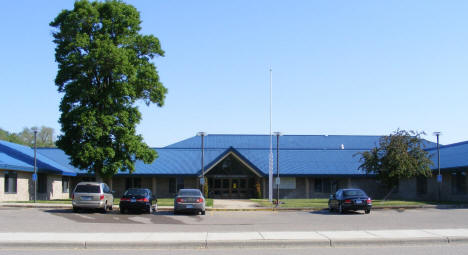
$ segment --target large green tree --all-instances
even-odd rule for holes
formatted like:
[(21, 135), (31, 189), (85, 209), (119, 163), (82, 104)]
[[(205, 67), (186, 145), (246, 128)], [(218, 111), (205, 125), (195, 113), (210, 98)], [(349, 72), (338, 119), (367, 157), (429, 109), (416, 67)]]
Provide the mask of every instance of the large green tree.
[(430, 167), (433, 163), (429, 156), (428, 152), (424, 150), (425, 145), (421, 137), (422, 133), (412, 131), (398, 130), (387, 136), (382, 136), (379, 142), (379, 146), (375, 147), (369, 151), (358, 153), (361, 157), (361, 164), (359, 168), (371, 174), (376, 174), (379, 179), (391, 190), (398, 184), (401, 179), (406, 179), (418, 176), (430, 177), (432, 173)]
[(134, 160), (142, 160), (146, 163), (151, 163), (157, 156), (156, 152), (145, 144), (141, 135), (136, 134), (136, 125), (141, 121), (141, 114), (136, 105), (137, 101), (143, 101), (148, 105), (154, 103), (162, 107), (167, 90), (161, 83), (155, 66), (151, 61), (155, 56), (163, 56), (164, 52), (161, 48), (159, 40), (155, 36), (139, 34), (141, 22), (139, 12), (132, 6), (119, 1), (91, 2), (84, 0), (75, 2), (73, 10), (64, 10), (49, 24), (54, 28), (53, 35), (56, 46), (55, 58), (59, 68), (55, 81), (59, 92), (64, 93), (60, 106), (61, 116), (59, 120), (63, 134), (58, 137), (57, 146), (70, 156), (72, 165), (95, 173), (104, 178), (109, 178), (120, 170), (134, 172)]

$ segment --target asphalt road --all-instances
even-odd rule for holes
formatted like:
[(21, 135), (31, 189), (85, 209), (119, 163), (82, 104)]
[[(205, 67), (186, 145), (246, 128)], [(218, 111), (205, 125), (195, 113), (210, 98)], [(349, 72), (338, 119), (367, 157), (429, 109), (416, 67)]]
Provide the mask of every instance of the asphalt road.
[(407, 254), (418, 255), (458, 255), (465, 254), (468, 249), (468, 245), (447, 245), (445, 246), (416, 246), (396, 247), (392, 246), (380, 247), (357, 247), (335, 248), (318, 248), (296, 249), (203, 249), (179, 250), (175, 249), (169, 250), (94, 250), (90, 249), (72, 250), (37, 250), (0, 250), (0, 255), (28, 255), (32, 254), (39, 255), (60, 255), (64, 254), (73, 255), (133, 255), (137, 253), (140, 255), (151, 255), (155, 254), (162, 255), (213, 255), (217, 254), (230, 255), (237, 255), (241, 253), (244, 255), (280, 255), (289, 254), (306, 255), (310, 254), (333, 255), (343, 254), (352, 255), (373, 255), (377, 254), (382, 255)]
[(220, 232), (265, 231), (304, 231), (327, 230), (367, 230), (390, 229), (415, 229), (468, 228), (468, 209), (422, 209), (400, 210), (376, 210), (367, 215), (360, 213), (347, 213), (342, 215), (325, 211), (270, 212), (266, 211), (250, 212), (207, 212), (207, 215), (174, 215), (170, 212), (161, 212), (153, 214), (140, 214), (122, 215), (117, 212), (105, 214), (89, 212), (85, 213), (74, 213), (70, 210), (64, 209), (48, 209), (0, 207), (0, 232), (160, 232), (199, 232), (203, 231)]

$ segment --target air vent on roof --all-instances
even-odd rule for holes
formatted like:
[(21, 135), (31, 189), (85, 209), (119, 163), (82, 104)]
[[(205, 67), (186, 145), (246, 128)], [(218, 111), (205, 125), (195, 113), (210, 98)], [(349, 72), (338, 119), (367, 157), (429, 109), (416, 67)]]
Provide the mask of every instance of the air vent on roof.
[(341, 150), (344, 150), (344, 144), (341, 144)]

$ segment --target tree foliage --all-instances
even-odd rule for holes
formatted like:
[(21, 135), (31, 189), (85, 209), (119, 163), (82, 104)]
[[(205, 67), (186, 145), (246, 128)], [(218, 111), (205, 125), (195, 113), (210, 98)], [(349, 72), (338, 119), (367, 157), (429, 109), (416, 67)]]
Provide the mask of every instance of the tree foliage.
[(57, 146), (69, 155), (74, 166), (95, 173), (104, 178), (110, 177), (120, 170), (134, 172), (134, 160), (142, 160), (148, 164), (157, 157), (157, 153), (145, 144), (141, 135), (136, 135), (136, 125), (141, 121), (141, 114), (136, 106), (137, 101), (141, 100), (148, 105), (152, 103), (162, 107), (167, 90), (161, 83), (155, 66), (151, 61), (155, 56), (163, 56), (164, 52), (161, 48), (159, 40), (152, 35), (139, 34), (141, 22), (139, 12), (132, 6), (119, 1), (91, 2), (82, 0), (75, 2), (73, 10), (64, 10), (49, 24), (54, 28), (53, 35), (56, 46), (55, 58), (59, 68), (55, 81), (59, 92), (64, 93), (60, 106), (61, 116), (59, 120), (63, 134), (58, 137)]
[(55, 147), (54, 134), (54, 129), (50, 127), (43, 126), (40, 128), (36, 127), (28, 128), (24, 128), (21, 132), (15, 133), (11, 133), (7, 131), (0, 128), (0, 140), (3, 140), (32, 147), (34, 146), (34, 130), (38, 131), (36, 139), (37, 147)]
[(433, 163), (429, 156), (428, 152), (424, 150), (425, 146), (420, 136), (425, 133), (420, 133), (413, 131), (398, 130), (389, 135), (381, 137), (378, 146), (369, 151), (358, 153), (361, 157), (360, 161), (363, 162), (359, 168), (366, 171), (368, 173), (377, 174), (378, 178), (390, 189), (397, 185), (400, 179), (409, 178), (420, 176), (430, 177), (432, 173), (430, 167)]

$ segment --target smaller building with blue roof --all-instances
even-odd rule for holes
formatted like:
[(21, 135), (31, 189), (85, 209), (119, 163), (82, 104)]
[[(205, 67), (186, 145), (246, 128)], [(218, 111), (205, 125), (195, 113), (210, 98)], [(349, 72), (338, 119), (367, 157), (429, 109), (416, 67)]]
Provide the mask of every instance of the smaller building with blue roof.
[[(0, 140), (0, 201), (9, 201), (34, 200), (34, 184), (33, 180), (34, 166), (34, 149), (29, 147), (5, 141)], [(37, 152), (36, 155), (37, 189), (36, 198), (42, 200), (69, 198), (69, 188), (70, 178), (77, 175), (77, 170), (60, 164), (55, 160), (47, 157)]]

